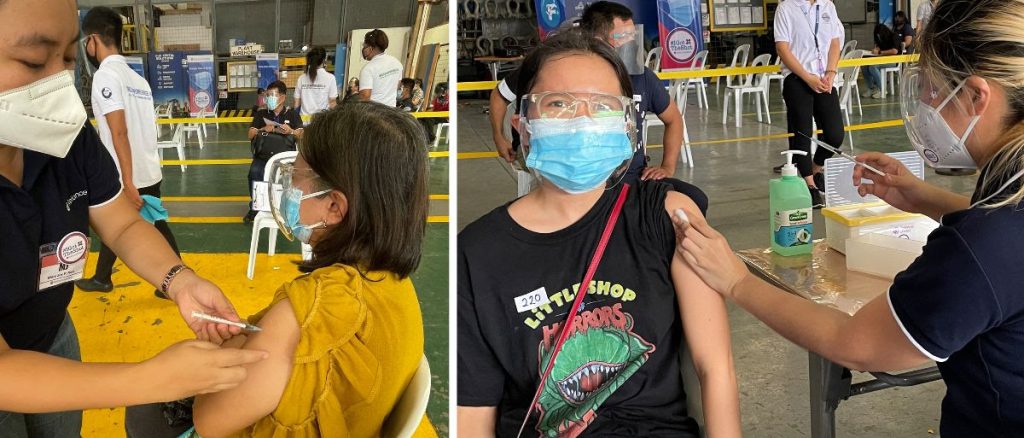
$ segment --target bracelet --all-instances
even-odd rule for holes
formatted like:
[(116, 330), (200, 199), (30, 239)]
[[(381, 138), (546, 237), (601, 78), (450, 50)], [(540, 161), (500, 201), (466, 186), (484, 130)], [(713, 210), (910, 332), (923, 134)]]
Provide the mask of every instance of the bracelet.
[(825, 74), (826, 73), (827, 74), (829, 73), (838, 74), (838, 72), (834, 70), (826, 70)]
[(183, 264), (178, 264), (170, 269), (165, 276), (163, 281), (161, 285), (161, 292), (169, 297), (168, 291), (171, 284), (178, 274), (185, 270), (193, 271), (192, 269)]

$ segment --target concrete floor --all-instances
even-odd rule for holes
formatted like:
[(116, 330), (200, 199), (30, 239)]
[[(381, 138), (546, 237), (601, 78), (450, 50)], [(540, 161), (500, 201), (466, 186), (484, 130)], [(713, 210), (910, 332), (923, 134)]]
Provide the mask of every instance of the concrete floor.
[[(253, 280), (244, 277), (252, 228), (241, 221), (248, 209), (247, 163), (222, 165), (200, 160), (251, 158), (246, 134), (248, 123), (221, 123), (219, 130), (209, 125), (204, 148), (200, 149), (195, 137), (188, 138), (185, 156), (191, 163), (183, 173), (177, 165), (164, 165), (163, 170), (162, 194), (171, 218), (171, 228), (187, 263), (222, 288), (242, 316), (246, 317), (264, 308), (280, 285), (299, 275), (294, 263), (299, 257), (299, 244), (278, 237), (277, 256), (267, 257), (267, 236), (265, 230), (261, 238)], [(150, 357), (174, 342), (192, 337), (174, 307), (167, 302), (153, 297), (153, 287), (140, 280), (119, 261), (115, 264), (114, 291), (106, 294), (76, 291), (70, 310), (78, 330), (84, 359), (90, 361), (134, 361)], [(431, 366), (431, 393), (426, 418), (415, 436), (425, 438), (448, 435), (448, 253), (448, 158), (429, 159), (430, 172), (429, 192), (432, 196), (429, 213), (437, 222), (428, 224), (419, 269), (411, 276), (419, 297), (424, 323), (425, 353)], [(123, 410), (119, 409), (86, 410), (83, 428), (84, 438), (107, 438), (123, 436)], [(93, 252), (85, 275), (92, 275), (96, 256)], [(177, 159), (174, 150), (165, 151), (165, 159)], [(447, 151), (449, 145), (441, 143), (436, 150)], [(169, 130), (164, 128), (163, 137), (170, 136)]]
[[(694, 168), (679, 164), (675, 176), (703, 188), (710, 200), (708, 221), (728, 238), (735, 250), (768, 246), (768, 203), (767, 180), (777, 177), (770, 168), (782, 162), (779, 152), (787, 148), (787, 140), (748, 139), (786, 132), (785, 114), (777, 87), (773, 86), (771, 104), (773, 124), (759, 123), (751, 112), (755, 107), (748, 101), (742, 127), (737, 129), (731, 116), (728, 125), (722, 125), (721, 100), (709, 86), (710, 110), (699, 110), (691, 93), (685, 116), (691, 141), (710, 143), (693, 146)], [(809, 437), (809, 411), (806, 351), (788, 342), (740, 308), (730, 305), (733, 346), (739, 386), (744, 434), (749, 437)], [(941, 381), (913, 387), (890, 389), (856, 397), (841, 403), (837, 412), (837, 437), (926, 437), (938, 432), (940, 404), (946, 388)], [(498, 158), (460, 159), (458, 163), (458, 225), (460, 229), (487, 212), (516, 197), (516, 185), (511, 168)], [(461, 152), (494, 151), (487, 116), (481, 111), (486, 101), (472, 99), (472, 95), (464, 94), (459, 101), (457, 149)], [(911, 150), (904, 127), (894, 127), (854, 132), (855, 152), (872, 150), (887, 152)], [(863, 99), (863, 117), (853, 113), (852, 125), (898, 119), (899, 107), (895, 98), (884, 100)], [(968, 193), (974, 188), (976, 177), (942, 177), (928, 169), (926, 180), (957, 192)], [(815, 212), (815, 238), (824, 238), (824, 223), (820, 213)], [(650, 130), (650, 144), (655, 145), (662, 142), (662, 129), (658, 127)], [(661, 149), (656, 145), (648, 150), (653, 164), (661, 164)], [(866, 376), (855, 373), (854, 381), (866, 380)], [(843, 148), (848, 150), (849, 136)]]

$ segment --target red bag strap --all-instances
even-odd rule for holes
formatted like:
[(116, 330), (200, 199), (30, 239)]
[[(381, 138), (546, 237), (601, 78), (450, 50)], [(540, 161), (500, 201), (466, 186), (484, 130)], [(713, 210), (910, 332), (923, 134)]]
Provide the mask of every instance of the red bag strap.
[(612, 232), (620, 214), (630, 188), (629, 183), (624, 183), (612, 210), (607, 220), (598, 245), (594, 253), (569, 313), (556, 341), (534, 396), (516, 438), (521, 436), (532, 413), (537, 406), (546, 381), (549, 377), (556, 359), (569, 335), (572, 322), (577, 315), (583, 300), (589, 289), (589, 285), (603, 256)]

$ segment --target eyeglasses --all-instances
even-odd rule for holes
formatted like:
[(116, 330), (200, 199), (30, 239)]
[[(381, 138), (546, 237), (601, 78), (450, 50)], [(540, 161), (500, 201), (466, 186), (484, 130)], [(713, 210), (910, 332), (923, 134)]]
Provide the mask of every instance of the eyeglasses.
[(634, 30), (630, 31), (626, 31), (614, 33), (611, 34), (611, 38), (617, 42), (626, 42), (634, 40), (638, 33)]
[(523, 108), (528, 119), (547, 118), (572, 118), (577, 116), (585, 108), (590, 117), (622, 117), (632, 105), (632, 99), (626, 97), (595, 93), (544, 92), (545, 93), (528, 94), (523, 97)]

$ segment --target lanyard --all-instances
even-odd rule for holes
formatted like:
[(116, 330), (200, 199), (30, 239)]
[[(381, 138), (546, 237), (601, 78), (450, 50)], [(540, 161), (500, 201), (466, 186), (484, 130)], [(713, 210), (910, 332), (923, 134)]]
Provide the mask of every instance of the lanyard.
[(545, 383), (549, 377), (556, 359), (570, 333), (572, 324), (582, 304), (583, 299), (587, 294), (589, 286), (603, 255), (628, 193), (630, 187), (629, 183), (624, 183), (614, 206), (608, 218), (600, 239), (576, 296), (572, 306), (556, 341), (535, 393), (520, 429), (517, 438), (521, 436), (530, 417), (537, 405)]
[[(815, 23), (813, 28), (811, 28), (813, 33), (812, 37), (814, 41), (816, 51), (819, 70), (824, 70), (822, 63), (822, 58), (818, 36), (820, 25), (820, 4), (815, 5)], [(809, 6), (806, 12), (805, 10), (805, 18), (810, 29), (810, 21), (808, 16), (810, 12), (810, 8)], [(818, 74), (823, 74), (823, 71), (819, 71)]]

